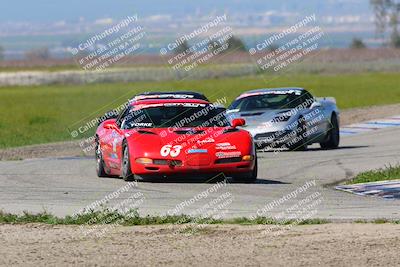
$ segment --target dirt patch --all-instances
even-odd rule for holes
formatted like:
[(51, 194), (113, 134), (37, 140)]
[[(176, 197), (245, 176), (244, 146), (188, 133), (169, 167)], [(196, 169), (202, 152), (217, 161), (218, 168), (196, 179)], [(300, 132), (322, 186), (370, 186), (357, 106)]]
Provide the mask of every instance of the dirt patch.
[(173, 226), (151, 226), (117, 227), (101, 238), (80, 238), (80, 226), (55, 226), (31, 224), (29, 225), (0, 225), (0, 266), (42, 266), (46, 265), (59, 266), (69, 265), (114, 266), (202, 266), (206, 264), (210, 266), (376, 266), (399, 266), (398, 248), (400, 247), (400, 225), (384, 224), (335, 224), (304, 226), (297, 226), (276, 236), (273, 232), (261, 234), (269, 226), (248, 226), (210, 225), (195, 235), (178, 234)]
[[(62, 157), (68, 157), (85, 156), (85, 154), (79, 146), (79, 141), (71, 141), (69, 142), (62, 142), (36, 145), (0, 150), (0, 160), (20, 160), (30, 158)], [(384, 118), (394, 115), (400, 115), (400, 104), (393, 104), (395, 105), (375, 106), (364, 108), (347, 109), (341, 112), (341, 125), (347, 125), (368, 120)]]
[(61, 142), (45, 144), (34, 145), (7, 149), (0, 150), (0, 160), (19, 160), (31, 158), (61, 157), (68, 157), (85, 156), (85, 154), (81, 148), (78, 141), (69, 141), (67, 142)]
[(400, 115), (400, 104), (394, 104), (392, 105), (375, 106), (364, 108), (358, 108), (343, 110), (341, 113), (341, 125), (347, 125), (361, 122), (376, 119), (380, 119), (389, 117), (395, 115)]

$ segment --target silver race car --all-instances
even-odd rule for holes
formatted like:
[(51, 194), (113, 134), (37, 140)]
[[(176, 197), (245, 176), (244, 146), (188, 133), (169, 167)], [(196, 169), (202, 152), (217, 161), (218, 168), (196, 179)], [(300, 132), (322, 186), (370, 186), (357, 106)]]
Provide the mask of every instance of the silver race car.
[(273, 88), (271, 89), (262, 89), (249, 91), (242, 94), (234, 100), (234, 101), (228, 108), (227, 114), (231, 120), (238, 118), (243, 118), (247, 121), (244, 129), (250, 132), (258, 149), (276, 149), (285, 148), (293, 150), (306, 150), (308, 145), (318, 142), (323, 149), (333, 149), (338, 147), (340, 139), (339, 132), (339, 112), (334, 98), (315, 98), (306, 90), (302, 88)]

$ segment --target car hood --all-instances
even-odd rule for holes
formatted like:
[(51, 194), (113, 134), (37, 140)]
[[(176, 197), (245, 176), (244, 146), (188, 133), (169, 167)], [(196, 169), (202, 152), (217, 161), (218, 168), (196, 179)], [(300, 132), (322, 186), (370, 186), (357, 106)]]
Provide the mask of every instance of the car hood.
[(156, 140), (162, 145), (169, 144), (173, 145), (177, 144), (195, 142), (203, 140), (209, 139), (213, 136), (213, 139), (220, 139), (224, 132), (230, 128), (218, 127), (213, 128), (164, 128), (147, 128), (139, 129), (135, 130), (135, 136), (140, 136), (143, 141)]
[(206, 128), (179, 128), (175, 129), (167, 128), (150, 128), (138, 129), (130, 133), (128, 140), (132, 146), (137, 148), (138, 151), (154, 151), (159, 153), (161, 147), (168, 145), (174, 146), (179, 144), (185, 151), (189, 149), (207, 149), (214, 152), (217, 146), (235, 146), (236, 150), (240, 150), (247, 151), (252, 142), (251, 137), (247, 131), (230, 127), (208, 127)]
[[(295, 115), (290, 113), (292, 109), (261, 109), (263, 110), (243, 111), (229, 110), (227, 113), (230, 119), (232, 120), (235, 118), (242, 118), (246, 120), (246, 124), (243, 128), (252, 133), (253, 136), (258, 133), (272, 132), (276, 131), (280, 131), (285, 128), (288, 124), (293, 121), (296, 116)], [(283, 119), (285, 114), (291, 114), (287, 119)]]

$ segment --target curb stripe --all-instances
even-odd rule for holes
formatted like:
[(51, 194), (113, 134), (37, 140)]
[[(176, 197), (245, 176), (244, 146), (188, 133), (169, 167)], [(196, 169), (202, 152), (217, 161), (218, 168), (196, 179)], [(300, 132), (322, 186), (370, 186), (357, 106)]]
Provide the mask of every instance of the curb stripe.
[(379, 128), (365, 127), (350, 126), (348, 126), (344, 128), (354, 129), (358, 129), (373, 130), (378, 130), (383, 128)]
[(378, 125), (395, 126), (400, 126), (400, 123), (396, 123), (384, 122), (368, 122), (366, 124), (373, 125), (377, 124)]
[(366, 133), (382, 129), (390, 128), (395, 127), (400, 127), (400, 115), (399, 116), (395, 116), (388, 118), (376, 120), (369, 121), (343, 126), (340, 130), (340, 134), (344, 136), (356, 135), (359, 134)]

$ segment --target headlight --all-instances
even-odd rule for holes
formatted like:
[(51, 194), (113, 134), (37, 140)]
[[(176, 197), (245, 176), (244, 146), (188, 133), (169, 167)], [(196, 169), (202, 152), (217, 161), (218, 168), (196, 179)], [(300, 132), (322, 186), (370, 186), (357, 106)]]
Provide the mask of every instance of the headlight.
[(245, 161), (252, 161), (254, 158), (254, 156), (250, 155), (246, 155), (242, 157), (242, 160)]
[(138, 158), (137, 157), (136, 162), (144, 165), (151, 164), (153, 163), (153, 160), (149, 158)]

